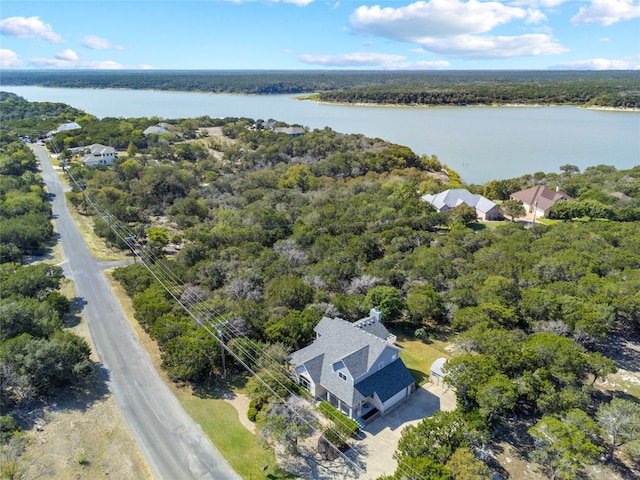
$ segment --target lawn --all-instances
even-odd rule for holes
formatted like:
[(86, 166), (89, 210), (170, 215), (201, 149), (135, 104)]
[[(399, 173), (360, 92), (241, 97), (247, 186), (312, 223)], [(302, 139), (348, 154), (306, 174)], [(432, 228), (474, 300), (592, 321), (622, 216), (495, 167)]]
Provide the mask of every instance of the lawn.
[(425, 342), (416, 338), (408, 332), (401, 332), (394, 332), (397, 336), (397, 345), (403, 349), (400, 355), (401, 358), (416, 380), (420, 387), (429, 380), (429, 374), (431, 365), (439, 357), (451, 358), (445, 348), (451, 343), (450, 334), (439, 334), (432, 340)]
[[(176, 393), (179, 401), (185, 410), (203, 430), (237, 473), (244, 479), (256, 478), (287, 479), (294, 477), (278, 468), (273, 451), (264, 447), (257, 441), (257, 437), (246, 429), (239, 421), (237, 412), (233, 406), (224, 400), (208, 398), (199, 398), (186, 389), (183, 393)], [(268, 477), (263, 472), (264, 466), (268, 466)]]

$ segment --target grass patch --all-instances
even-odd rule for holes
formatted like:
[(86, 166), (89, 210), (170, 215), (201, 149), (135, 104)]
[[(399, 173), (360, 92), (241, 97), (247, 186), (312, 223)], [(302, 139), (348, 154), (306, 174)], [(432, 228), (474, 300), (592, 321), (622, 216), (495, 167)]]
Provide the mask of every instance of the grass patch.
[(186, 389), (177, 394), (178, 399), (185, 410), (202, 429), (227, 460), (235, 471), (243, 478), (264, 478), (263, 468), (268, 465), (269, 478), (278, 479), (291, 479), (295, 477), (279, 469), (273, 451), (259, 444), (255, 435), (248, 431), (238, 420), (237, 412), (234, 407), (224, 400), (207, 398), (198, 398)]
[(450, 334), (441, 332), (433, 337), (434, 339), (427, 343), (415, 338), (407, 332), (398, 332), (396, 344), (403, 349), (400, 355), (401, 358), (416, 380), (420, 387), (427, 382), (429, 378), (430, 368), (432, 364), (436, 359), (441, 357), (450, 358), (450, 354), (446, 351), (446, 347), (450, 344)]
[(70, 205), (68, 210), (90, 251), (93, 257), (102, 260), (109, 260), (113, 261), (120, 260), (125, 260), (130, 258), (126, 253), (118, 249), (107, 246), (104, 239), (97, 236), (93, 231), (94, 225), (91, 215), (83, 215)]

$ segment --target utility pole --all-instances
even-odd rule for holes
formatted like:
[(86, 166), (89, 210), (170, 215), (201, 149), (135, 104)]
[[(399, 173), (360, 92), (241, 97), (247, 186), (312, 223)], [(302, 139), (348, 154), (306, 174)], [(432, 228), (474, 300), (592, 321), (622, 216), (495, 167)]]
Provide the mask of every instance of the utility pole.
[(222, 379), (226, 379), (227, 376), (225, 360), (225, 348), (222, 328), (228, 323), (226, 322), (221, 322), (217, 324), (216, 323), (215, 327), (217, 331), (221, 349), (222, 371)]

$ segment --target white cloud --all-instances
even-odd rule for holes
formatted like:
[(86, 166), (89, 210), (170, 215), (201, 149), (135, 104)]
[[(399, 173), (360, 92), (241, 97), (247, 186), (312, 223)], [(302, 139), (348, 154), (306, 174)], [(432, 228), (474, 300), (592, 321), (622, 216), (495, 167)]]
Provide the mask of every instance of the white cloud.
[(299, 56), (300, 60), (308, 64), (325, 66), (326, 67), (371, 67), (387, 69), (441, 69), (449, 67), (450, 63), (446, 61), (420, 62), (408, 62), (405, 56), (400, 55), (366, 52), (355, 52), (355, 53), (328, 55), (316, 55), (304, 54)]
[(590, 24), (597, 23), (605, 26), (609, 26), (620, 21), (627, 20), (640, 17), (640, 3), (632, 0), (592, 0), (591, 4), (586, 7), (581, 7), (578, 13), (570, 21), (575, 24)]
[(332, 55), (315, 55), (305, 54), (298, 56), (304, 63), (328, 66), (371, 66), (384, 67), (385, 65), (392, 64), (403, 61), (406, 57), (400, 55), (376, 53), (364, 52), (357, 52), (353, 53)]
[(23, 62), (21, 61), (16, 53), (10, 50), (6, 49), (0, 49), (0, 68), (20, 68), (24, 66)]
[(60, 52), (55, 55), (56, 59), (57, 59), (70, 62), (75, 62), (78, 60), (78, 56), (74, 51), (70, 49), (67, 49), (61, 52)]
[(38, 16), (31, 17), (11, 17), (0, 21), (0, 33), (5, 35), (14, 36), (18, 38), (40, 38), (52, 43), (58, 43), (62, 42), (61, 36), (55, 33), (50, 25), (42, 22)]
[(640, 70), (640, 61), (634, 62), (623, 60), (613, 60), (601, 58), (592, 59), (566, 62), (557, 64), (550, 67), (552, 69), (577, 70)]
[(534, 24), (539, 23), (547, 19), (546, 15), (541, 11), (537, 9), (528, 9), (528, 15), (526, 19), (526, 23), (530, 24)]
[(485, 36), (463, 35), (447, 38), (441, 38), (425, 39), (422, 43), (423, 48), (429, 51), (462, 58), (507, 58), (521, 56), (534, 56), (563, 53), (569, 50), (556, 43), (549, 35), (541, 34), (529, 34), (518, 36)]
[(350, 17), (350, 25), (357, 33), (372, 34), (406, 42), (413, 42), (420, 43), (423, 38), (445, 37), (456, 35), (484, 33), (498, 26), (516, 19), (526, 19), (529, 15), (526, 9), (507, 6), (499, 2), (492, 1), (484, 2), (473, 0), (465, 2), (458, 0), (431, 0), (415, 2), (409, 5), (397, 8), (374, 6), (362, 6), (356, 9)]
[(539, 33), (516, 36), (496, 36), (486, 35), (493, 29), (509, 22), (518, 20), (528, 24), (546, 21), (546, 15), (539, 9), (510, 6), (496, 1), (458, 0), (429, 0), (420, 1), (398, 8), (374, 6), (362, 6), (356, 9), (350, 17), (350, 25), (355, 32), (380, 36), (403, 42), (414, 43), (427, 51), (464, 58), (503, 58), (563, 53), (567, 51), (549, 35)]
[[(109, 70), (113, 70), (126, 69), (130, 68), (113, 61), (79, 61), (77, 58), (77, 54), (75, 60), (72, 56), (76, 54), (70, 50), (66, 50), (60, 54), (56, 54), (56, 58), (31, 58), (28, 63), (35, 67), (44, 69), (48, 68), (61, 69), (86, 69)], [(148, 68), (148, 66), (143, 67)]]
[(531, 7), (540, 8), (552, 8), (562, 4), (570, 0), (518, 0), (513, 3), (513, 5), (526, 5)]
[(122, 47), (112, 44), (109, 40), (93, 35), (85, 35), (82, 40), (82, 45), (87, 48), (94, 50), (102, 50), (113, 49), (122, 50)]

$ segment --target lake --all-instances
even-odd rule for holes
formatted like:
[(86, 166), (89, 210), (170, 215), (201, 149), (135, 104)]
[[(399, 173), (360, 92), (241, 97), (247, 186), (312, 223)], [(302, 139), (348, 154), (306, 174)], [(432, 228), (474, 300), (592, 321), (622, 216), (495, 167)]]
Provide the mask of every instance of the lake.
[(504, 179), (537, 172), (559, 172), (559, 167), (566, 164), (576, 165), (581, 169), (600, 164), (612, 165), (620, 170), (640, 165), (640, 112), (590, 110), (571, 107), (411, 107), (329, 105), (297, 100), (291, 95), (257, 96), (135, 90), (74, 89), (0, 86), (0, 90), (16, 93), (30, 101), (62, 102), (99, 117), (135, 117), (188, 118), (206, 115), (213, 117), (231, 116), (258, 119), (274, 119), (315, 129), (327, 126), (341, 133), (359, 133), (407, 146), (419, 154), (437, 155), (440, 160), (458, 172), (466, 183), (483, 183), (492, 179)]

